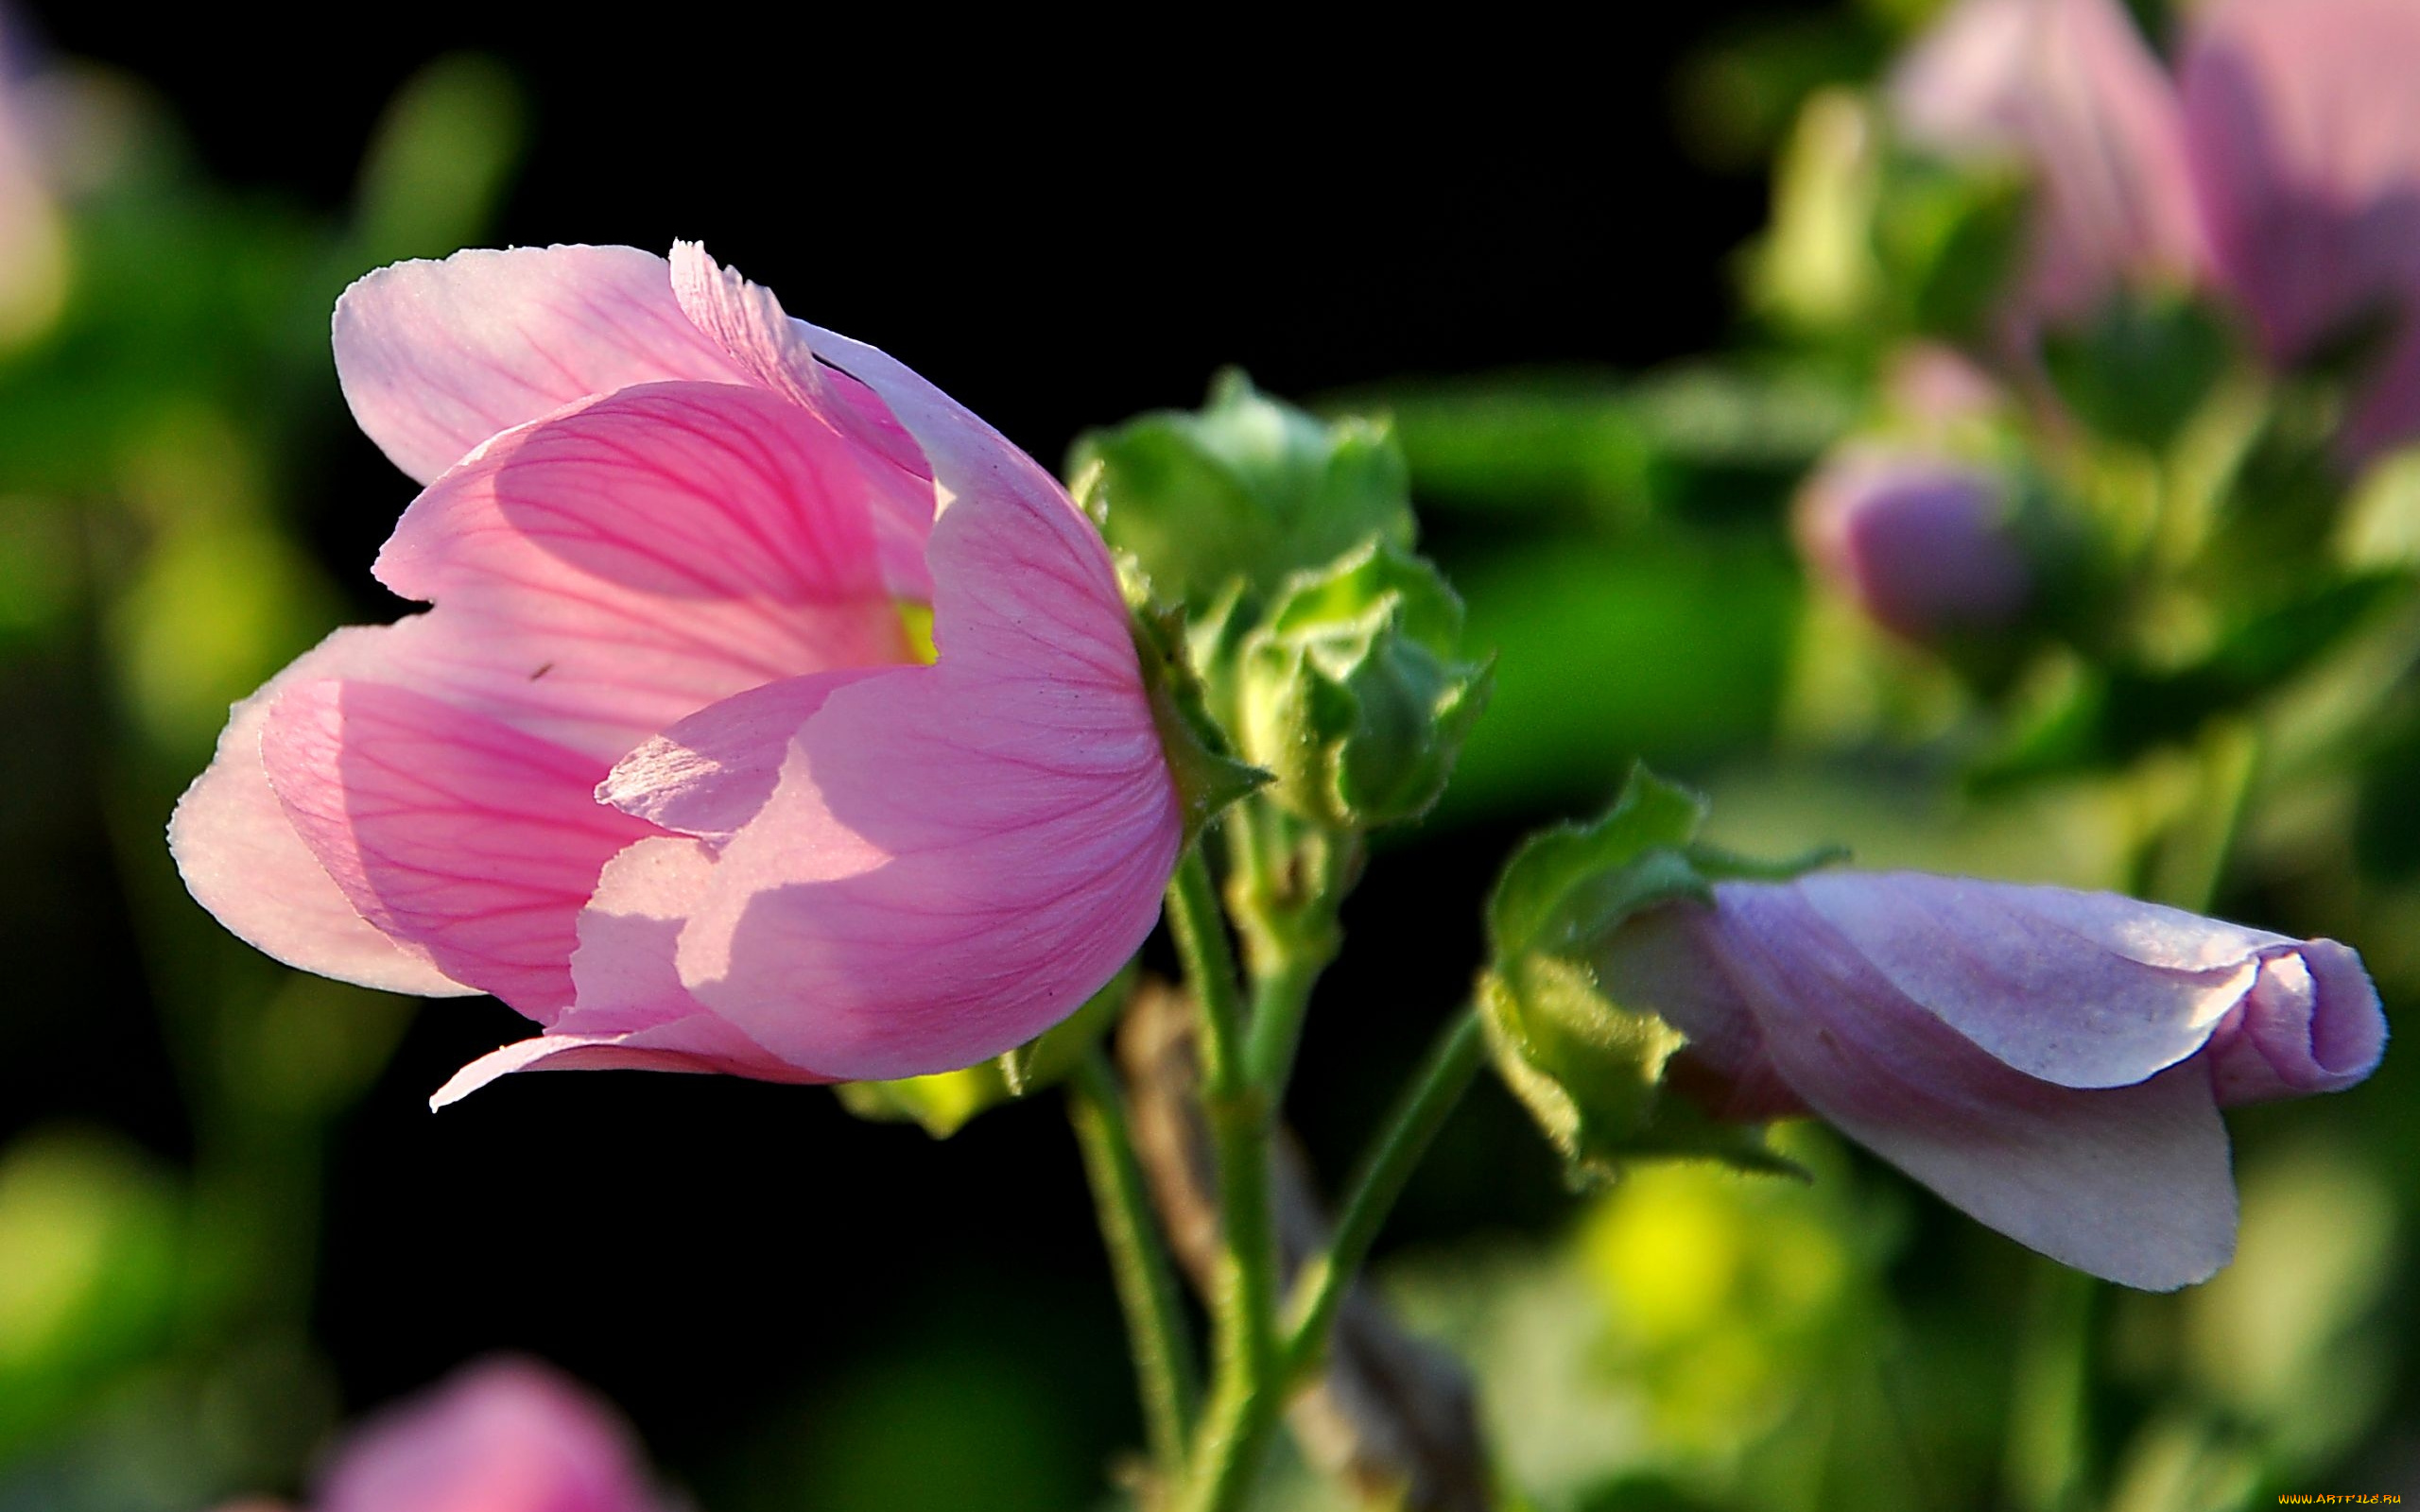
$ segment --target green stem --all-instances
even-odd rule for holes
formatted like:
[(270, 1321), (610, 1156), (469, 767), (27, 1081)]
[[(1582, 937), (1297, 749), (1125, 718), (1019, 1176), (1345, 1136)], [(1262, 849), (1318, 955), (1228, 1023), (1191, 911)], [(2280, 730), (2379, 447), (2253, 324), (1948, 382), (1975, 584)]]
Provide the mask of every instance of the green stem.
[(1167, 892), (1168, 919), (1187, 984), (1203, 1019), (1201, 1045), (1206, 1093), (1215, 1096), (1242, 1085), (1243, 1003), (1232, 951), (1205, 857), (1198, 843), (1184, 850)]
[(1360, 838), (1353, 833), (1299, 827), (1277, 813), (1259, 814), (1262, 805), (1249, 801), (1231, 811), (1239, 821), (1234, 838), (1238, 881), (1230, 901), (1243, 934), (1253, 982), (1253, 1010), (1245, 1046), (1245, 1069), (1253, 1083), (1264, 1089), (1274, 1106), (1283, 1104), (1313, 988), (1342, 947), (1337, 914), (1359, 857)]
[(2047, 1261), (2033, 1263), (2035, 1287), (2016, 1362), (2004, 1475), (2011, 1503), (2026, 1512), (2068, 1512), (2083, 1502), (2086, 1422), (2088, 1418), (2091, 1315), (2097, 1282), (2090, 1277)]
[(1170, 1262), (1151, 1215), (1146, 1179), (1133, 1147), (1116, 1078), (1103, 1051), (1095, 1045), (1079, 1065), (1070, 1085), (1069, 1113), (1080, 1146), (1127, 1329), (1153, 1459), (1165, 1483), (1173, 1485), (1184, 1472), (1186, 1438), (1200, 1408), (1198, 1366)]
[(1281, 1386), (1275, 1316), (1277, 1263), (1270, 1196), (1270, 1143), (1272, 1119), (1269, 1098), (1245, 1072), (1241, 1004), (1232, 954), (1205, 860), (1197, 847), (1182, 857), (1168, 895), (1170, 923), (1201, 1015), (1201, 1096), (1218, 1167), (1221, 1246), (1210, 1296), (1216, 1336), (1216, 1387), (1190, 1462), (1193, 1473), (1177, 1503), (1183, 1512), (1235, 1512), (1249, 1490), (1276, 1415)]
[(1407, 1181), (1483, 1063), (1485, 1048), (1476, 1009), (1465, 1005), (1446, 1025), (1358, 1167), (1327, 1247), (1302, 1268), (1288, 1311), (1291, 1324), (1285, 1341), (1286, 1380), (1298, 1381), (1319, 1363), (1336, 1313)]
[(1244, 1046), (1245, 1073), (1253, 1084), (1265, 1090), (1271, 1102), (1282, 1101), (1284, 1089), (1289, 1078), (1312, 989), (1335, 953), (1331, 949), (1280, 952), (1253, 980), (1253, 1013)]

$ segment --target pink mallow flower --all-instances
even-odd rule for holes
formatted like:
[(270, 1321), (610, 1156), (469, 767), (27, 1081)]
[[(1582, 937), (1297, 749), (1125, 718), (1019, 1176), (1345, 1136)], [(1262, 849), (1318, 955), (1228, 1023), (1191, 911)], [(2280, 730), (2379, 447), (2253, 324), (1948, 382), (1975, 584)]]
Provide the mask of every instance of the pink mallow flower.
[(2117, 0), (1962, 0), (1909, 54), (1890, 81), (1893, 110), (1911, 141), (1954, 156), (2012, 155), (2036, 173), (2041, 201), (2030, 266), (2010, 310), (2015, 327), (2083, 318), (2121, 284), (2179, 275), (2202, 278), (2244, 309), (2271, 360), (2297, 363), (2362, 317), (2384, 316), (2394, 344), (2344, 436), (2346, 453), (2362, 457), (2420, 430), (2420, 7), (2404, 0), (2212, 0), (2188, 21), (2173, 82)]
[(2061, 322), (2088, 316), (2126, 277), (2161, 273), (2188, 278), (2203, 260), (2173, 87), (2128, 17), (2110, 0), (1962, 0), (1904, 59), (1890, 82), (1893, 111), (1910, 141), (1954, 158), (2007, 158), (2035, 170), (2037, 204), (2028, 259), (2013, 306), (2020, 332), (2034, 320)]
[(1676, 903), (1635, 916), (1612, 935), (1596, 960), (1613, 1000), (1659, 1014), (1689, 1039), (1673, 1080), (1721, 1117), (1754, 1121), (1813, 1111), (1982, 1222), (2066, 1264), (2135, 1287), (2166, 1290), (2207, 1279), (2232, 1256), (2238, 1212), (2221, 1107), (2341, 1090), (2364, 1079), (2378, 1063), (2387, 1035), (2377, 995), (2355, 951), (2328, 939), (2301, 941), (2118, 896), (1910, 873), (1833, 872), (1779, 884), (1719, 884), (1713, 907)]
[[(544, 1029), (471, 1065), (438, 1094), (447, 1102), (507, 1072), (536, 1067), (643, 1067), (796, 1081), (902, 1077), (970, 1064), (1014, 1047), (1067, 1015), (1114, 974), (1150, 930), (1181, 838), (1181, 818), (1111, 560), (1094, 527), (1045, 470), (938, 389), (880, 351), (786, 318), (772, 296), (683, 243), (668, 261), (627, 247), (481, 250), (381, 269), (350, 288), (335, 312), (337, 370), (356, 421), (424, 488), (372, 568), (387, 588), (436, 607), (389, 627), (340, 629), (234, 710), (213, 764), (179, 804), (169, 839), (191, 892), (233, 932), (295, 967), (424, 996), (492, 992)], [(913, 627), (928, 604), (932, 662)]]
[(1990, 628), (2010, 622), (2023, 607), (2031, 585), (2027, 560), (2007, 530), (2005, 491), (1994, 477), (1966, 464), (1937, 455), (1861, 447), (1846, 449), (1826, 461), (1805, 484), (1797, 500), (1795, 526), (1803, 556), (1818, 575), (1868, 617), (1903, 637), (1923, 642), (1947, 632)]
[(2376, 380), (2348, 421), (2344, 443), (2349, 454), (2365, 456), (2420, 431), (2420, 7), (2404, 0), (2213, 0), (2188, 33), (2180, 64), (2183, 114), (2193, 179), (2217, 276), (2250, 315), (2268, 355), (2282, 364), (2299, 361), (2363, 318), (2382, 318), (2389, 343)]
[[(474, 1365), (424, 1393), (375, 1414), (346, 1437), (320, 1478), (310, 1512), (669, 1512), (674, 1503), (651, 1487), (632, 1435), (611, 1408), (556, 1372), (531, 1362), (501, 1357)], [(273, 1503), (241, 1503), (219, 1512), (278, 1512)]]

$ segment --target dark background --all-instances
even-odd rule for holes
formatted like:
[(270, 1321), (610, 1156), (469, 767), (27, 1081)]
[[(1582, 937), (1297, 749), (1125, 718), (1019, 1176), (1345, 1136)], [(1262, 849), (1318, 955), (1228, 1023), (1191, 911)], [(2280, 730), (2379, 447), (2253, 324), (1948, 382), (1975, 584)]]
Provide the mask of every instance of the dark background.
[[(1761, 177), (1713, 171), (1682, 149), (1671, 87), (1677, 63), (1744, 13), (1720, 1), (1621, 9), (1616, 39), (1534, 27), (1409, 33), (1374, 11), (1346, 48), (1303, 16), (1168, 10), (1115, 16), (1081, 33), (964, 29), (938, 15), (679, 6), (609, 22), (603, 9), (441, 4), (275, 23), (227, 9), (33, 5), (34, 31), (55, 52), (123, 68), (163, 93), (209, 172), (245, 194), (339, 211), (376, 116), (396, 87), (432, 58), (468, 47), (500, 58), (526, 91), (530, 147), (494, 230), (498, 243), (702, 241), (807, 318), (890, 349), (1048, 462), (1084, 427), (1199, 399), (1214, 369), (1241, 363), (1270, 391), (1299, 397), (1382, 379), (1547, 362), (1640, 369), (1715, 342), (1729, 320), (1728, 255), (1763, 217)], [(478, 999), (421, 1008), (375, 1089), (343, 1119), (332, 1158), (313, 1328), (355, 1411), (501, 1346), (546, 1356), (614, 1398), (706, 1504), (741, 1512), (740, 1478), (819, 1485), (832, 1504), (852, 1504), (841, 1462), (907, 1466), (945, 1498), (956, 1426), (1033, 1460), (986, 1486), (987, 1505), (1044, 1505), (1136, 1435), (1115, 1318), (1071, 1142), (1052, 1099), (992, 1114), (951, 1142), (847, 1119), (822, 1092), (678, 1076), (518, 1078), (432, 1119), (423, 1099), (458, 1065), (527, 1028), (500, 1005)], [(1357, 948), (1321, 993), (1294, 1111), (1323, 1168), (1335, 1173), (1478, 962), (1477, 900), (1525, 815), (1390, 846), (1347, 918)], [(116, 1124), (177, 1159), (184, 1121), (104, 869), (56, 874), (48, 919), (73, 921), (79, 1015), (41, 1064), (0, 1068), (0, 1133), (66, 1114)], [(1564, 1210), (1547, 1153), (1489, 1083), (1404, 1210), (1398, 1236), (1547, 1220)], [(308, 469), (305, 529), (365, 618), (388, 615), (362, 570), (412, 490), (355, 434)], [(56, 952), (18, 915), (12, 958)], [(71, 817), (83, 800), (70, 773), (44, 801)]]

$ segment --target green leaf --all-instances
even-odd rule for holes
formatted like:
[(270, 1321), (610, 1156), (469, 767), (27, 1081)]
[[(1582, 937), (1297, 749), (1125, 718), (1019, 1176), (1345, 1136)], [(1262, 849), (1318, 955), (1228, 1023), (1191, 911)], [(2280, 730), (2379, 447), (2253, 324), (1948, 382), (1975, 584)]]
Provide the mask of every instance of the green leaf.
[(1885, 275), (1885, 285), (1894, 291), (1905, 318), (1915, 330), (1954, 339), (1979, 335), (2006, 292), (2030, 220), (2031, 191), (2023, 176), (2009, 169), (1952, 165), (1927, 159), (1905, 158), (1890, 165), (1875, 220), (1874, 236)]
[(1628, 530), (1660, 514), (1767, 516), (1816, 456), (1849, 429), (1860, 400), (1835, 377), (1799, 366), (1732, 361), (1681, 365), (1635, 378), (1582, 369), (1515, 370), (1472, 377), (1394, 383), (1335, 396), (1335, 405), (1381, 409), (1392, 415), (1423, 509), (1525, 516)]
[(1629, 758), (1673, 763), (1710, 760), (1769, 736), (1783, 695), (1801, 591), (1796, 571), (1776, 541), (1762, 535), (1663, 539), (1648, 536), (1616, 546), (1562, 540), (1500, 550), (1455, 571), (1469, 613), (1468, 644), (1495, 653), (1494, 691), (1488, 713), (1468, 740), (1444, 805), (1453, 814), (1533, 810), (1543, 802), (1599, 805)]
[(1070, 455), (1070, 475), (1098, 467), (1104, 532), (1112, 545), (1134, 556), (1160, 593), (1194, 610), (1205, 607), (1238, 581), (1266, 593), (1291, 572), (1322, 564), (1372, 536), (1409, 547), (1414, 536), (1407, 467), (1385, 421), (1353, 418), (1328, 422), (1261, 394), (1239, 370), (1220, 373), (1202, 411), (1152, 413), (1080, 438)]
[(458, 54), (433, 61), (407, 81), (389, 103), (366, 157), (357, 192), (356, 251), (363, 267), (411, 257), (437, 257), (479, 240), (521, 158), (527, 111), (510, 72), (493, 58)]
[(2041, 348), (2044, 366), (2068, 409), (2088, 427), (2105, 437), (2154, 449), (2165, 449), (2209, 397), (2231, 358), (2228, 336), (2214, 311), (2180, 291), (2119, 294), (2081, 328), (2049, 332)]

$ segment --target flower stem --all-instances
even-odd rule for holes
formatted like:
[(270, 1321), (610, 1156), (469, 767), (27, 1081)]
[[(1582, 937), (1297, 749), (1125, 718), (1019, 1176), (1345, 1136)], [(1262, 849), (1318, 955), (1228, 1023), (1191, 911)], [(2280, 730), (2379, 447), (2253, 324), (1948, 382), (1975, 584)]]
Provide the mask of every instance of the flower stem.
[(1167, 892), (1168, 919), (1187, 984), (1202, 1017), (1201, 1053), (1206, 1093), (1213, 1096), (1242, 1084), (1243, 1004), (1232, 949), (1204, 855), (1198, 843), (1184, 850)]
[(2019, 1348), (2004, 1469), (2010, 1503), (2027, 1512), (2066, 1512), (2083, 1502), (2093, 1305), (2098, 1282), (2088, 1276), (2045, 1261), (2033, 1263), (2034, 1289)]
[(1251, 1017), (1244, 1050), (1245, 1072), (1275, 1106), (1282, 1106), (1314, 985), (1342, 948), (1338, 911), (1360, 863), (1361, 840), (1356, 833), (1305, 827), (1254, 799), (1228, 811), (1228, 837), (1236, 870), (1227, 900), (1242, 936), (1253, 987)]
[(1190, 1462), (1192, 1474), (1176, 1504), (1184, 1512), (1235, 1512), (1250, 1488), (1279, 1404), (1281, 1362), (1276, 1336), (1276, 1253), (1270, 1198), (1270, 1102), (1246, 1072), (1242, 1005), (1234, 961), (1206, 862), (1197, 846), (1182, 857), (1168, 894), (1170, 924), (1201, 1017), (1201, 1096), (1217, 1163), (1219, 1192), (1220, 1250), (1210, 1300), (1216, 1328), (1216, 1384)]
[(1173, 1484), (1183, 1475), (1187, 1435), (1200, 1409), (1198, 1366), (1171, 1265), (1151, 1214), (1146, 1181), (1132, 1143), (1118, 1083), (1105, 1053), (1096, 1045), (1079, 1064), (1070, 1084), (1069, 1112), (1082, 1154), (1129, 1336), (1153, 1460), (1164, 1484)]
[(1476, 1010), (1467, 1005), (1452, 1017), (1360, 1163), (1326, 1249), (1303, 1266), (1288, 1308), (1290, 1325), (1284, 1342), (1286, 1381), (1298, 1381), (1319, 1363), (1336, 1313), (1409, 1177), (1474, 1078), (1484, 1058), (1484, 1045)]

